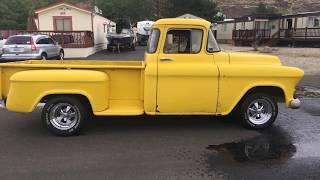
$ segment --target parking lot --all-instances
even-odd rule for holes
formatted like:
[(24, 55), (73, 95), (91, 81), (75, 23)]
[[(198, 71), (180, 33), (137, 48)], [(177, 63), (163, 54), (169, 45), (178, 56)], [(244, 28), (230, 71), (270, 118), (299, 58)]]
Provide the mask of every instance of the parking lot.
[[(284, 104), (279, 104), (279, 116), (274, 126), (264, 131), (254, 131), (243, 129), (235, 118), (221, 118), (209, 116), (175, 116), (153, 117), (142, 116), (134, 117), (113, 117), (97, 118), (88, 123), (84, 133), (77, 137), (61, 138), (53, 136), (41, 125), (41, 106), (32, 114), (11, 113), (0, 108), (0, 179), (137, 179), (141, 180), (160, 179), (313, 179), (320, 179), (320, 100), (317, 93), (320, 85), (318, 74), (309, 73), (300, 84), (299, 95), (302, 99), (303, 105), (300, 110), (285, 109)], [(121, 53), (103, 51), (89, 57), (88, 59), (105, 60), (143, 60), (144, 47), (138, 47), (136, 51), (125, 51)]]

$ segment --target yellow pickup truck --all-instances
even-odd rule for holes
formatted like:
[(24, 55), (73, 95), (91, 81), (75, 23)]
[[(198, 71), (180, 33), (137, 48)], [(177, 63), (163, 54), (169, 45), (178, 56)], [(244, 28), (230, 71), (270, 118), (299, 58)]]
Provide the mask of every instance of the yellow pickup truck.
[(156, 21), (152, 29), (144, 61), (26, 61), (0, 64), (0, 98), (8, 111), (31, 113), (39, 103), (45, 103), (42, 116), (43, 121), (47, 128), (53, 133), (60, 136), (70, 136), (79, 133), (85, 121), (90, 119), (91, 115), (100, 116), (133, 116), (146, 114), (151, 115), (208, 115), (223, 116), (234, 113), (244, 126), (253, 129), (261, 129), (269, 127), (276, 119), (278, 112), (277, 101), (283, 101), (289, 108), (296, 108), (300, 107), (300, 101), (294, 98), (295, 87), (305, 73), (298, 68), (282, 66), (278, 57), (268, 55), (228, 52), (221, 51), (211, 30), (211, 24), (204, 20), (178, 19), (164, 19)]

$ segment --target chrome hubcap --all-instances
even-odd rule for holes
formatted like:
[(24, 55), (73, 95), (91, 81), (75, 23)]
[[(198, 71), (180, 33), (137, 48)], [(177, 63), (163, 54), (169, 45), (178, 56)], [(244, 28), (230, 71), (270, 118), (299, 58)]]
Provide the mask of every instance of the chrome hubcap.
[(60, 55), (60, 60), (63, 60), (64, 58), (64, 53), (61, 52)]
[(49, 114), (50, 121), (53, 126), (58, 129), (63, 130), (68, 130), (72, 128), (76, 125), (79, 120), (80, 116), (80, 112), (77, 107), (67, 103), (59, 103), (55, 105), (54, 106), (50, 111)]
[(260, 125), (264, 124), (270, 120), (272, 116), (272, 106), (270, 102), (264, 99), (258, 99), (254, 101), (248, 106), (247, 113), (247, 115), (249, 119), (250, 122), (256, 125)]

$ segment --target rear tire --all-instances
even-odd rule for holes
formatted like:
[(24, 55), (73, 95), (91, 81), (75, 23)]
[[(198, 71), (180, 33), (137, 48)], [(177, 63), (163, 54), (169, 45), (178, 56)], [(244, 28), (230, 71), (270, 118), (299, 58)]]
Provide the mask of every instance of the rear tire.
[(58, 60), (64, 60), (64, 51), (62, 49), (59, 53), (59, 55), (57, 59)]
[(41, 60), (47, 60), (47, 54), (43, 53), (41, 55)]
[(238, 115), (241, 117), (241, 121), (242, 125), (246, 128), (259, 130), (260, 129), (264, 129), (269, 127), (273, 124), (277, 117), (278, 113), (278, 106), (276, 101), (275, 98), (269, 95), (261, 93), (257, 93), (255, 94), (251, 94), (245, 97), (245, 98), (240, 105), (240, 107), (238, 111)]
[(79, 98), (67, 96), (58, 96), (52, 98), (48, 100), (42, 111), (42, 119), (43, 123), (52, 134), (59, 136), (69, 136), (78, 135), (81, 131), (84, 125), (84, 122), (89, 119), (91, 114), (85, 102), (81, 101)]

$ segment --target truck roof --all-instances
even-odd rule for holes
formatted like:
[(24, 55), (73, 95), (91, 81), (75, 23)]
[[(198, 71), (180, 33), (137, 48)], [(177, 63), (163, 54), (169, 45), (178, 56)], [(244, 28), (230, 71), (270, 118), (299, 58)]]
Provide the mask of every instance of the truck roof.
[(155, 25), (197, 25), (207, 27), (211, 25), (212, 24), (208, 21), (201, 19), (192, 19), (176, 18), (168, 18), (164, 19), (161, 19), (155, 22)]

